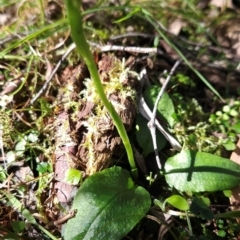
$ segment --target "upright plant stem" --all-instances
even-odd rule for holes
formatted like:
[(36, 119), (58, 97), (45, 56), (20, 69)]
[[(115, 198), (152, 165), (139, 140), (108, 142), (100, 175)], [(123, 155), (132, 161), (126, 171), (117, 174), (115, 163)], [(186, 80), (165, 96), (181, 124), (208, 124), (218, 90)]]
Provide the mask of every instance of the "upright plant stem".
[(89, 70), (100, 98), (106, 108), (112, 119), (114, 124), (116, 127), (125, 147), (128, 156), (128, 160), (130, 164), (133, 175), (133, 177), (137, 178), (137, 171), (134, 159), (133, 154), (132, 148), (127, 134), (124, 126), (119, 116), (115, 110), (112, 105), (108, 100), (106, 96), (98, 74), (97, 68), (88, 44), (86, 40), (83, 32), (82, 21), (82, 17), (80, 11), (81, 1), (77, 0), (65, 0), (67, 11), (68, 19), (71, 29), (71, 35), (79, 53), (83, 58)]
[(41, 20), (43, 26), (45, 22), (45, 16), (43, 2), (44, 1), (40, 0), (39, 1), (41, 12)]

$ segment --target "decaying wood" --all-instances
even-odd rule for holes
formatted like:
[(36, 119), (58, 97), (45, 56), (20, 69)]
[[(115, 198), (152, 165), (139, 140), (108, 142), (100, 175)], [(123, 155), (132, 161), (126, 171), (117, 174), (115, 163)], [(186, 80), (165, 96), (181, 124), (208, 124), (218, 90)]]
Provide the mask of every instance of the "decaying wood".
[(58, 201), (62, 203), (66, 203), (70, 201), (71, 197), (71, 193), (73, 189), (73, 186), (68, 184), (64, 182), (65, 176), (66, 171), (70, 168), (76, 168), (76, 164), (70, 155), (76, 155), (77, 149), (77, 142), (72, 138), (71, 133), (71, 127), (69, 121), (69, 115), (67, 112), (63, 112), (58, 115), (55, 125), (56, 133), (56, 147), (55, 154), (56, 152), (55, 173), (55, 181), (56, 179), (55, 187)]
[[(84, 90), (85, 96), (77, 86), (73, 76), (67, 74), (72, 69), (66, 69), (63, 74), (65, 80), (63, 86), (59, 91), (57, 102), (58, 101), (61, 107), (54, 124), (55, 128), (55, 139), (56, 143), (55, 158), (55, 183), (54, 188), (59, 202), (66, 204), (70, 202), (72, 197), (73, 187), (65, 182), (66, 171), (70, 168), (83, 170), (86, 175), (90, 175), (107, 167), (111, 164), (111, 160), (114, 153), (124, 150), (122, 146), (122, 141), (108, 113), (100, 99), (95, 99), (95, 102), (92, 101), (94, 92), (94, 85), (92, 85), (92, 80), (88, 80), (89, 86)], [(98, 63), (99, 72), (101, 80), (105, 88), (107, 97), (112, 104), (119, 115), (127, 131), (131, 130), (136, 114), (136, 89), (138, 85), (137, 75), (130, 71), (125, 69), (119, 59), (112, 55), (105, 55)], [(118, 88), (114, 89), (114, 84), (109, 87), (114, 75), (114, 80), (122, 84), (116, 83)], [(78, 106), (72, 110), (71, 106), (71, 102)]]
[[(111, 160), (112, 156), (117, 150), (121, 149), (122, 142), (111, 119), (106, 110), (99, 99), (99, 103), (91, 103), (91, 96), (92, 92), (90, 88), (88, 97), (81, 101), (82, 110), (78, 114), (79, 119), (78, 122), (82, 121), (85, 125), (84, 136), (79, 144), (77, 156), (86, 166), (86, 175), (90, 175), (107, 167), (111, 164)], [(127, 131), (131, 130), (136, 114), (136, 103), (133, 98), (124, 96), (123, 92), (120, 90), (114, 90), (106, 93), (109, 101), (115, 106), (115, 110), (119, 115)], [(118, 72), (117, 64), (119, 64), (119, 60), (111, 55), (105, 55), (98, 63), (98, 69), (101, 79), (101, 80), (106, 87), (111, 81), (112, 74), (120, 77), (121, 72)], [(137, 85), (138, 80), (129, 74), (126, 77), (121, 83), (124, 91), (130, 86), (133, 90)], [(102, 110), (102, 114), (96, 113)], [(83, 124), (78, 123), (80, 127)]]
[(57, 102), (57, 107), (60, 108), (60, 112), (56, 115), (54, 124), (55, 136), (55, 157), (54, 176), (55, 180), (54, 189), (56, 193), (57, 198), (60, 203), (66, 204), (70, 202), (72, 197), (72, 193), (74, 186), (69, 184), (65, 182), (66, 171), (71, 168), (78, 168), (78, 164), (72, 156), (76, 156), (78, 145), (78, 141), (75, 137), (73, 131), (75, 127), (72, 117), (71, 104), (78, 101), (78, 94), (80, 90), (82, 69), (80, 65), (74, 69), (69, 68), (64, 71), (62, 75), (63, 81), (64, 81), (63, 86), (59, 91)]

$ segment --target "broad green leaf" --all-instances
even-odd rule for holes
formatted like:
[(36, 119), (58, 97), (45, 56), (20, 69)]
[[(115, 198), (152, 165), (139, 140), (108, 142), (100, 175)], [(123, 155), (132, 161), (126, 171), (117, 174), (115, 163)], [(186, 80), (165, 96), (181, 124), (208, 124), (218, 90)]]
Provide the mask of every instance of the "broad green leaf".
[[(139, 114), (138, 114), (136, 118), (136, 124), (139, 128), (136, 132), (136, 138), (138, 143), (142, 148), (144, 152), (143, 153), (145, 156), (150, 153), (154, 151), (152, 139), (150, 131), (147, 125), (148, 121), (144, 118)], [(158, 131), (156, 131), (156, 138), (158, 150), (161, 150), (165, 145), (167, 141), (165, 137)]]
[[(175, 112), (173, 103), (171, 99), (165, 91), (161, 99), (158, 104), (158, 107), (157, 116), (161, 117), (160, 118), (160, 122), (163, 121), (163, 124), (165, 121), (165, 125), (170, 125), (168, 126), (173, 127), (175, 121), (173, 117), (172, 116)], [(159, 93), (161, 88), (158, 86), (154, 85), (146, 89), (143, 94), (145, 100), (151, 110), (153, 110), (154, 105), (156, 101), (156, 99)]]
[(180, 210), (185, 211), (189, 209), (189, 205), (187, 201), (182, 196), (178, 195), (173, 195), (171, 196), (164, 201), (164, 207), (165, 209), (165, 204), (168, 203), (175, 207), (176, 208)]
[(68, 221), (65, 227), (64, 234), (64, 240), (88, 240), (95, 239), (99, 240), (106, 239), (113, 239), (115, 240), (120, 239), (126, 235), (145, 215), (149, 209), (151, 204), (151, 200), (148, 192), (143, 188), (135, 185), (127, 171), (122, 169), (119, 167), (113, 167), (102, 171), (91, 176), (85, 180), (74, 199), (73, 203), (72, 210), (77, 210), (76, 216)]
[(206, 204), (203, 200), (203, 199), (196, 197), (195, 197), (192, 202), (190, 206), (190, 211), (196, 215), (199, 216), (204, 219), (211, 220), (213, 219), (214, 215), (213, 213)]
[(230, 189), (236, 186), (240, 183), (240, 165), (228, 159), (223, 158), (208, 153), (191, 151), (189, 150), (183, 150), (182, 152), (168, 159), (165, 164), (165, 177), (167, 182), (171, 187), (175, 187), (178, 191), (193, 192), (209, 191), (211, 192)]

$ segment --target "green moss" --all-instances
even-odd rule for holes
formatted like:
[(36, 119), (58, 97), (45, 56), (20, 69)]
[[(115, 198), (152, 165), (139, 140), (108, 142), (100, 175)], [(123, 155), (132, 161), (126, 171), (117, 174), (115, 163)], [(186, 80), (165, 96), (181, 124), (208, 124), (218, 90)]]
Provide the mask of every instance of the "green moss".
[(213, 135), (212, 126), (208, 121), (209, 114), (204, 113), (201, 106), (199, 104), (196, 99), (189, 99), (187, 102), (185, 98), (184, 100), (179, 100), (176, 112), (177, 112), (175, 118), (177, 122), (174, 127), (174, 132), (179, 141), (183, 143), (185, 147), (194, 150), (206, 152), (211, 153), (220, 154), (222, 149), (221, 144), (219, 144), (220, 139), (219, 139)]
[(12, 140), (11, 135), (14, 129), (13, 128), (12, 120), (11, 120), (9, 112), (2, 110), (0, 110), (0, 129), (2, 137), (3, 147), (8, 148), (12, 147), (11, 146)]
[[(88, 150), (88, 168), (94, 165), (98, 158), (104, 163), (103, 158), (111, 156), (111, 153), (103, 154), (100, 158), (101, 155), (95, 148), (101, 140), (100, 141), (101, 137), (105, 136), (106, 131), (113, 131), (114, 126), (112, 121), (106, 108), (103, 104), (96, 89), (92, 80), (88, 78), (84, 80), (85, 89), (81, 91), (80, 95), (84, 97), (81, 100), (81, 105), (85, 105), (88, 101), (94, 104), (94, 107), (87, 117), (83, 124), (86, 128), (85, 139), (82, 146)], [(100, 72), (100, 76), (104, 91), (108, 99), (111, 103), (115, 109), (117, 113), (121, 116), (121, 112), (126, 109), (125, 102), (130, 99), (137, 107), (137, 91), (131, 87), (128, 82), (130, 78), (136, 78), (138, 77), (137, 73), (133, 72), (129, 68), (125, 68), (125, 62), (118, 59), (114, 56), (110, 55), (108, 60), (110, 59), (108, 70), (104, 70)]]

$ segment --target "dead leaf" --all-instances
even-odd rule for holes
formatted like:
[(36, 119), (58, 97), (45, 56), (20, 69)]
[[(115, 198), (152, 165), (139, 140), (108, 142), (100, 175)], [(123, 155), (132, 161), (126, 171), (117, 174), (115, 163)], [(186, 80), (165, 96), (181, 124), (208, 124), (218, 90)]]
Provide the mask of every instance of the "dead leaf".
[(227, 8), (233, 8), (233, 5), (231, 0), (211, 0), (210, 5), (215, 6), (221, 8), (221, 10), (223, 10)]
[(3, 89), (0, 93), (1, 96), (11, 93), (17, 89), (22, 82), (23, 81), (23, 77), (22, 79), (20, 75), (19, 77), (18, 77), (15, 79), (11, 81), (6, 83), (3, 87)]
[(227, 19), (221, 22), (214, 30), (214, 35), (215, 35), (218, 42), (221, 46), (226, 48), (230, 48), (230, 49), (232, 53), (238, 55), (236, 56), (240, 56), (240, 26), (239, 28), (240, 19), (238, 18), (230, 18), (232, 19)]
[(164, 40), (160, 40), (160, 43), (161, 45), (164, 49), (168, 56), (169, 56), (173, 59), (178, 59), (179, 57), (178, 53), (170, 46), (169, 47), (169, 43), (168, 45)]
[(179, 35), (180, 32), (182, 28), (186, 26), (186, 23), (180, 19), (175, 19), (174, 21), (169, 24), (169, 28), (168, 29), (171, 33), (175, 35)]
[(10, 14), (6, 13), (1, 13), (0, 16), (0, 26), (2, 26), (6, 24), (9, 20), (11, 18)]

